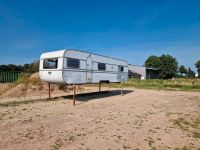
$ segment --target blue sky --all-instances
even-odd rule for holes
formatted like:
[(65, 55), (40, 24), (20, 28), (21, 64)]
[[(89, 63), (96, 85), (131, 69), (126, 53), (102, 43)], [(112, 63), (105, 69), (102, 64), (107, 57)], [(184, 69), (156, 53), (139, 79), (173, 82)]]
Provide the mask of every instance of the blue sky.
[(196, 70), (194, 64), (200, 57), (200, 1), (198, 0), (139, 0), (90, 0), (40, 0), (0, 0), (0, 64), (6, 64), (13, 63), (20, 64), (29, 63), (35, 60), (38, 60), (41, 53), (48, 51), (70, 48), (84, 50), (99, 54), (106, 55), (127, 60), (130, 64), (143, 65), (146, 58), (150, 55), (170, 54), (177, 58), (179, 63)]

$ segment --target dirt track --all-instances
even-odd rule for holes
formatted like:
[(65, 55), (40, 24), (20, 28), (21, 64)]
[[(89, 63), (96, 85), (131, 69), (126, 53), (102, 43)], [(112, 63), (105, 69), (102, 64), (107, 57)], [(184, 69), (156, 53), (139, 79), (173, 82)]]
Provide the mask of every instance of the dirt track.
[(200, 148), (200, 93), (196, 92), (159, 91), (151, 90), (126, 89), (124, 97), (120, 95), (120, 91), (115, 89), (112, 92), (78, 97), (77, 105), (73, 108), (72, 101), (68, 98), (60, 98), (49, 101), (32, 101), (24, 103), (10, 103), (7, 105), (0, 104), (0, 149), (66, 149), (103, 150), (113, 149), (111, 150), (122, 149), (170, 149), (181, 148), (196, 149)]

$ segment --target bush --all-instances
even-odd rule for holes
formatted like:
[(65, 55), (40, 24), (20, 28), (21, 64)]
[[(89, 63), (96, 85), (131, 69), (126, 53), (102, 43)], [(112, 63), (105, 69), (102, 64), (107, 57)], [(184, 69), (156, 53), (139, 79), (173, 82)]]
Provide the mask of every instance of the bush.
[(30, 74), (26, 73), (21, 73), (20, 76), (16, 82), (17, 85), (23, 83), (27, 83), (29, 80)]

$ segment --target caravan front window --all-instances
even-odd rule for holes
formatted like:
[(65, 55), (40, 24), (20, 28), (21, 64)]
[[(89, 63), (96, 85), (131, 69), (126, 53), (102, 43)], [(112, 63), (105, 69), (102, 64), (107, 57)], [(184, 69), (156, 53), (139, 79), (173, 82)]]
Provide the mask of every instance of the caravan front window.
[(43, 68), (46, 69), (57, 69), (58, 65), (58, 59), (56, 58), (50, 58), (48, 59), (44, 59), (43, 64)]
[(118, 66), (118, 70), (119, 72), (123, 72), (124, 71), (124, 67), (122, 66)]

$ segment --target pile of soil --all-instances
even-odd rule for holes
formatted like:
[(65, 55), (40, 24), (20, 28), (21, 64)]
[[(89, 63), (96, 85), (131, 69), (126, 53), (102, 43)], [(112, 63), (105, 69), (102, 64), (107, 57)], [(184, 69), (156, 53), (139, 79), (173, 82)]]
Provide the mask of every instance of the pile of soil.
[[(18, 82), (10, 84), (0, 84), (0, 99), (5, 99), (9, 98), (13, 99), (24, 98), (31, 98), (35, 99), (42, 98), (48, 98), (49, 88), (47, 83), (40, 80), (39, 73), (35, 73), (28, 77), (22, 80), (19, 79)], [(57, 96), (62, 96), (70, 94), (71, 96), (73, 93), (73, 86), (69, 85), (61, 85), (51, 84), (51, 95), (52, 97)], [(87, 93), (91, 92), (98, 91), (98, 87), (89, 85), (81, 85), (77, 85), (76, 88), (76, 92), (77, 94), (82, 93)], [(105, 90), (109, 89), (108, 88), (104, 88), (102, 85), (102, 91)]]
[[(48, 93), (48, 84), (45, 82), (41, 81), (39, 77), (39, 73), (33, 73), (25, 82), (18, 84), (12, 84), (12, 86), (9, 85), (11, 84), (0, 84), (0, 98), (8, 98), (25, 97), (29, 97), (36, 96), (47, 95)], [(67, 90), (69, 93), (69, 89), (72, 90), (71, 88), (58, 85), (51, 84), (51, 90), (52, 94), (61, 94), (66, 92)]]
[(0, 95), (1, 95), (11, 87), (13, 85), (10, 83), (0, 83)]

